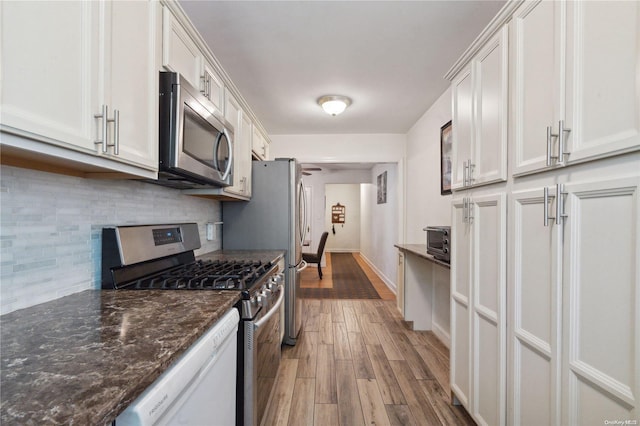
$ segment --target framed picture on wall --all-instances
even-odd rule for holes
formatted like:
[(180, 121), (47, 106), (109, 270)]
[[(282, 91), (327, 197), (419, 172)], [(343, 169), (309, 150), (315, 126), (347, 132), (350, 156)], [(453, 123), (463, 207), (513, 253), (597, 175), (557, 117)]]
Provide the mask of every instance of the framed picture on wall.
[(441, 138), (441, 195), (447, 195), (452, 193), (451, 188), (452, 155), (452, 121), (450, 121), (442, 126), (440, 134)]

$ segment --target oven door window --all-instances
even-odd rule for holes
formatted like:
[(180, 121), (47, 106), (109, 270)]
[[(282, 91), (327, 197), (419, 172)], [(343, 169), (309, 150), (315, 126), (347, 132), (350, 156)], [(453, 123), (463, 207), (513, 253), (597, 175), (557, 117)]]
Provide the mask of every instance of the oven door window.
[(436, 231), (428, 231), (427, 236), (428, 234), (428, 247), (434, 249), (439, 250), (443, 250), (444, 246), (444, 237), (443, 233)]
[[(216, 149), (228, 152), (226, 141), (220, 140), (225, 136), (203, 118), (196, 113), (187, 103), (184, 104), (183, 145), (183, 151), (194, 159), (219, 172), (224, 171), (224, 168), (220, 168), (220, 155), (215, 153)], [(221, 164), (226, 166), (226, 162)]]

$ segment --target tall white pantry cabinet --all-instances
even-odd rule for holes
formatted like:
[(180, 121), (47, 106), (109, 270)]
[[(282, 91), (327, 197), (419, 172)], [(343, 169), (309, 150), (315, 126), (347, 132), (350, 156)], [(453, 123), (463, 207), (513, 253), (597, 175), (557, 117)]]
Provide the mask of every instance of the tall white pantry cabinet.
[[(451, 391), (479, 424), (544, 425), (601, 425), (608, 421), (639, 421), (640, 373), (640, 242), (638, 236), (640, 215), (640, 2), (609, 1), (571, 2), (509, 2), (446, 76), (452, 81), (453, 109), (453, 142), (462, 148), (453, 150), (454, 199), (452, 203), (451, 332)], [(506, 41), (508, 102), (501, 104), (503, 86), (480, 72), (479, 59)], [(503, 119), (507, 130), (507, 161), (503, 182), (497, 172), (489, 182), (481, 180), (475, 163), (482, 146), (494, 146), (494, 158), (488, 162), (500, 166)], [(496, 77), (497, 56), (487, 62)]]

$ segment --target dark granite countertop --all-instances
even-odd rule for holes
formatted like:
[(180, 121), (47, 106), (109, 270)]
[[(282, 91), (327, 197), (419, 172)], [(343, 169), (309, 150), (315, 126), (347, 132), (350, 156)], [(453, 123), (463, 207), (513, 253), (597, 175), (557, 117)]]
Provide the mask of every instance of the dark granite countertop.
[[(240, 293), (232, 291), (89, 290), (0, 316), (0, 425), (25, 425), (60, 424), (107, 425), (164, 372), (170, 365), (239, 300)], [(197, 257), (201, 259), (278, 261), (285, 255), (282, 250), (236, 251), (217, 251)]]
[(394, 246), (402, 251), (416, 255), (426, 260), (444, 267), (450, 270), (450, 264), (437, 259), (431, 255), (427, 253), (426, 244), (395, 244)]
[(158, 377), (175, 360), (239, 300), (239, 292), (209, 291), (166, 291), (88, 290), (1, 316), (0, 380), (1, 394), (0, 422), (4, 425), (19, 424), (68, 424), (97, 425), (108, 424)]

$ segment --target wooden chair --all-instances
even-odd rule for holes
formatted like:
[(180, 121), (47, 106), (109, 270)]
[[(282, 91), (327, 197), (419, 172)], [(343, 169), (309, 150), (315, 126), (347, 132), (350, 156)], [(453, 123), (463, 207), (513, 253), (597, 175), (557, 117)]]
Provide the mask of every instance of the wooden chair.
[(302, 257), (304, 261), (310, 264), (317, 264), (318, 270), (319, 278), (322, 279), (321, 261), (323, 254), (326, 242), (328, 236), (328, 232), (324, 232), (322, 235), (318, 246), (317, 253), (303, 253)]

